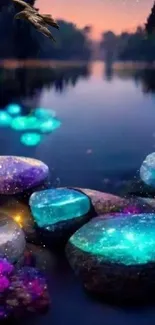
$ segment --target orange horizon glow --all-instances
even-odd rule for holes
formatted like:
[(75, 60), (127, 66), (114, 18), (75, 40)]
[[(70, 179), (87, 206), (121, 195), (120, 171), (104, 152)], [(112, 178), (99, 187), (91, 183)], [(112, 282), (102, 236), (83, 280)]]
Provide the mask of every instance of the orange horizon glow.
[(136, 27), (145, 23), (146, 19), (149, 14), (151, 10), (154, 0), (37, 0), (36, 4), (40, 9), (44, 13), (50, 13), (56, 19), (60, 18), (74, 23), (79, 27), (82, 28), (86, 25), (90, 25), (93, 27), (92, 36), (95, 39), (99, 39), (102, 32), (107, 30), (111, 30), (118, 34), (123, 31), (134, 31)]

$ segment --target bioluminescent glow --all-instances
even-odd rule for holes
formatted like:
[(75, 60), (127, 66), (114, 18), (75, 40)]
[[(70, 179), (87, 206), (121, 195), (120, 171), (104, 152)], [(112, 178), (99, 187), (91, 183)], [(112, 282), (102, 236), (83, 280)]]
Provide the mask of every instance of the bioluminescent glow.
[(40, 123), (40, 121), (34, 116), (19, 116), (17, 117), (12, 120), (11, 127), (16, 130), (22, 131), (31, 130), (35, 130), (39, 129)]
[(29, 202), (33, 216), (39, 227), (42, 227), (48, 229), (54, 224), (75, 218), (83, 216), (90, 210), (90, 201), (88, 197), (84, 194), (80, 192), (74, 190), (68, 189), (58, 188), (56, 189), (51, 189), (33, 193), (30, 198)]
[(16, 104), (10, 104), (6, 107), (6, 111), (4, 111), (0, 112), (0, 127), (5, 127), (10, 126), (13, 130), (20, 131), (26, 131), (27, 133), (22, 134), (20, 138), (20, 142), (25, 145), (28, 146), (35, 146), (39, 144), (42, 139), (42, 133), (50, 133), (55, 130), (61, 126), (61, 122), (56, 118), (55, 119), (56, 114), (54, 110), (47, 109), (43, 108), (39, 108), (39, 107), (32, 111), (30, 115), (24, 116), (21, 115), (22, 111), (22, 109), (20, 105)]
[(21, 143), (27, 146), (35, 146), (39, 144), (41, 140), (42, 136), (38, 133), (25, 133), (21, 136), (20, 141)]
[(56, 116), (56, 112), (54, 110), (42, 108), (39, 107), (35, 109), (33, 113), (36, 117), (42, 120), (46, 119), (46, 120), (52, 117), (55, 117)]
[(6, 108), (7, 112), (11, 115), (19, 115), (21, 112), (21, 106), (17, 104), (9, 104)]
[(49, 119), (40, 123), (40, 132), (45, 133), (51, 132), (55, 130), (61, 126), (61, 122), (59, 120), (52, 118)]
[(146, 213), (142, 214), (130, 215), (125, 214), (121, 214), (114, 217), (111, 215), (105, 219), (101, 217), (96, 218), (91, 221), (85, 225), (73, 235), (70, 239), (71, 243), (79, 249), (88, 253), (94, 255), (101, 260), (111, 263), (119, 263), (127, 265), (145, 264), (151, 262), (155, 262), (155, 214), (149, 214)]
[(8, 113), (4, 111), (0, 111), (0, 125), (1, 127), (5, 126), (3, 127), (9, 126), (10, 126), (10, 125), (12, 121), (12, 119)]

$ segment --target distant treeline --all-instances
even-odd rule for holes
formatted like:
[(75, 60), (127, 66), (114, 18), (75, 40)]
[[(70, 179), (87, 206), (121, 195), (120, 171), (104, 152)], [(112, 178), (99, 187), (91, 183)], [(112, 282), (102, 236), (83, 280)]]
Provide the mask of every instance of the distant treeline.
[[(13, 18), (16, 12), (16, 10), (11, 0), (0, 0), (0, 59), (7, 58), (27, 59), (28, 58), (51, 59), (56, 59), (67, 60), (71, 59), (78, 60), (89, 60), (91, 56), (90, 26), (87, 26), (82, 29), (77, 28), (74, 24), (61, 20), (57, 21), (60, 27), (59, 31), (52, 30), (52, 34), (55, 36), (56, 42), (55, 44), (50, 40), (37, 31), (36, 32), (35, 28), (28, 23), (24, 21), (18, 20), (14, 20)], [(35, 0), (27, 0), (28, 3), (35, 5)]]
[(135, 33), (129, 33), (125, 32), (120, 34), (121, 35), (117, 35), (111, 31), (110, 31), (103, 33), (101, 42), (100, 47), (102, 51), (104, 57), (106, 61), (116, 60), (131, 61), (146, 61), (150, 62), (155, 60), (155, 36), (153, 35), (147, 36), (143, 27), (138, 27)]
[(104, 57), (107, 62), (110, 62), (114, 60), (129, 61), (141, 61), (150, 62), (155, 61), (155, 3), (154, 3), (150, 13), (143, 27), (138, 27), (136, 31), (133, 33), (124, 32), (119, 35), (117, 35), (111, 31), (106, 31), (108, 32), (103, 33), (100, 45), (100, 48), (103, 52)]

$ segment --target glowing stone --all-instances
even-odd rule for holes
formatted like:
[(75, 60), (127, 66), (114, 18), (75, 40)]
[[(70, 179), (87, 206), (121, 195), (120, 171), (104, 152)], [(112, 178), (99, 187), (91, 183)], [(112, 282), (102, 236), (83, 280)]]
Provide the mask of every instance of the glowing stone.
[(78, 227), (82, 225), (88, 218), (87, 214), (90, 209), (90, 201), (87, 196), (77, 191), (72, 190), (65, 188), (58, 188), (56, 189), (51, 189), (34, 193), (31, 195), (29, 203), (30, 205), (32, 214), (38, 226), (50, 232), (55, 232), (60, 230), (65, 232), (69, 232), (71, 228), (78, 229)]
[(42, 120), (49, 119), (50, 117), (54, 117), (56, 116), (56, 112), (55, 111), (51, 109), (47, 109), (43, 108), (39, 107), (41, 108), (36, 108), (33, 113), (36, 117)]
[(47, 165), (46, 165), (42, 162), (38, 160), (30, 158), (13, 156), (0, 156), (0, 193), (3, 194), (13, 194), (23, 192), (23, 191), (39, 185), (47, 178), (49, 170), (48, 169)]
[(155, 214), (148, 214), (144, 214), (132, 215), (118, 214), (114, 218), (111, 214), (107, 218), (99, 217), (93, 219), (76, 232), (70, 239), (67, 245), (66, 251), (68, 259), (75, 272), (81, 276), (85, 286), (87, 289), (106, 296), (109, 294), (118, 298), (136, 298), (141, 299), (142, 293), (149, 297), (149, 290), (155, 290), (155, 232)]
[(30, 212), (30, 211), (29, 207), (25, 204), (16, 199), (9, 196), (9, 198), (8, 199), (3, 201), (1, 199), (0, 202), (0, 213), (6, 214), (10, 216), (23, 230), (26, 236), (26, 240), (28, 241), (35, 242), (37, 237), (36, 232), (34, 225), (34, 221)]
[(145, 158), (145, 159), (142, 164), (141, 168), (140, 169), (140, 176), (143, 182), (150, 186), (155, 187), (155, 152), (150, 154)]
[(52, 118), (49, 119), (40, 123), (40, 132), (45, 133), (51, 132), (55, 130), (61, 126), (61, 122), (59, 120)]
[(27, 146), (35, 146), (39, 144), (41, 140), (41, 135), (37, 133), (26, 133), (22, 135), (20, 139), (21, 143)]
[(11, 125), (12, 128), (19, 131), (32, 130), (38, 130), (40, 126), (40, 121), (34, 116), (20, 116), (13, 118)]
[[(0, 257), (5, 258), (12, 262), (17, 262), (24, 252), (26, 243), (24, 234), (22, 230), (18, 225), (18, 224), (14, 222), (11, 218), (6, 215), (2, 214), (0, 214)], [(0, 270), (2, 271), (1, 268), (0, 266)], [(4, 275), (4, 271), (3, 269), (3, 273)]]
[(20, 105), (16, 104), (11, 104), (6, 107), (7, 112), (11, 115), (17, 115), (21, 113), (21, 109)]
[(0, 124), (1, 128), (2, 126), (6, 127), (4, 126), (10, 126), (10, 125), (12, 121), (12, 119), (7, 112), (1, 111), (0, 112)]

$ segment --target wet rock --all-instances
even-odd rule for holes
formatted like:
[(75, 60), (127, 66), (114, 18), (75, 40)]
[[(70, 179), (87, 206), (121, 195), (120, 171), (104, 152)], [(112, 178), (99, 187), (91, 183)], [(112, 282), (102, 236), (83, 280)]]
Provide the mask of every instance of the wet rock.
[(93, 219), (77, 231), (70, 239), (66, 247), (66, 253), (70, 264), (74, 271), (82, 280), (86, 289), (91, 292), (103, 297), (106, 300), (129, 302), (154, 299), (155, 283), (155, 214), (148, 214), (144, 213), (137, 215), (118, 214), (114, 216), (110, 215), (106, 217), (98, 217)]
[(29, 206), (13, 197), (7, 196), (7, 199), (1, 198), (0, 199), (0, 213), (3, 213), (9, 215), (23, 230), (25, 234), (27, 242), (32, 242), (34, 243), (37, 242), (37, 236), (35, 227), (35, 223), (31, 214), (31, 212)]
[(47, 166), (42, 162), (38, 160), (30, 158), (21, 157), (13, 156), (0, 156), (0, 180), (1, 178), (0, 187), (0, 194), (8, 195), (22, 192), (39, 185), (47, 178), (48, 174), (49, 171)]
[(155, 152), (149, 154), (145, 159), (142, 164), (141, 168), (140, 169), (140, 176), (143, 182), (148, 185), (154, 188), (155, 188)]
[(93, 207), (96, 214), (99, 215), (110, 213), (115, 213), (119, 212), (132, 213), (151, 212), (155, 211), (153, 210), (155, 209), (146, 202), (137, 197), (123, 197), (117, 196), (107, 193), (94, 190), (78, 188), (75, 189), (78, 190), (87, 195), (90, 199)]
[(0, 257), (6, 257), (9, 261), (13, 262), (17, 262), (22, 256), (25, 249), (26, 242), (25, 239), (24, 233), (17, 223), (13, 221), (10, 217), (1, 213), (0, 214)]
[(50, 241), (55, 240), (59, 240), (63, 238), (69, 238), (70, 235), (91, 218), (90, 213), (91, 205), (90, 200), (85, 194), (75, 190), (64, 188), (58, 188), (56, 189), (51, 189), (43, 191), (33, 193), (30, 198), (29, 202), (32, 214), (36, 222), (41, 233), (45, 235), (45, 237), (49, 237)]

